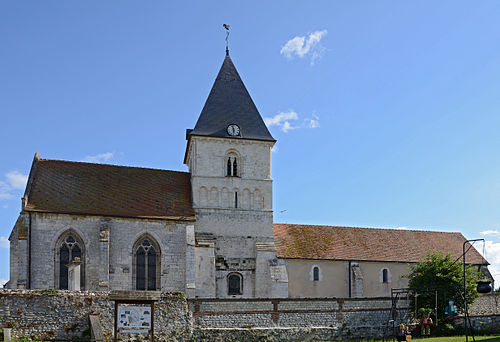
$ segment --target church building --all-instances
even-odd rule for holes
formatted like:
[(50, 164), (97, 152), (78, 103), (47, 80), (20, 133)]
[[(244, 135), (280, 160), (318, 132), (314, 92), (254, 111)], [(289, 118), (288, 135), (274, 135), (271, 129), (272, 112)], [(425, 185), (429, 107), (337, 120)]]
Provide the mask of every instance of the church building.
[[(190, 297), (213, 298), (352, 297), (390, 295), (390, 287), (405, 287), (408, 281), (401, 276), (408, 272), (408, 265), (422, 259), (427, 253), (438, 251), (460, 255), (464, 237), (459, 233), (449, 233), (358, 228), (273, 224), (271, 150), (276, 141), (271, 135), (226, 50), (225, 59), (194, 128), (186, 131), (186, 147), (184, 159), (188, 172), (44, 159), (35, 154), (19, 216), (10, 236), (10, 280), (5, 287), (34, 289), (135, 290), (179, 291)], [(469, 262), (486, 269), (487, 262), (473, 249)], [(419, 246), (412, 254), (399, 246), (398, 241), (417, 242)], [(73, 270), (78, 272), (76, 279)]]

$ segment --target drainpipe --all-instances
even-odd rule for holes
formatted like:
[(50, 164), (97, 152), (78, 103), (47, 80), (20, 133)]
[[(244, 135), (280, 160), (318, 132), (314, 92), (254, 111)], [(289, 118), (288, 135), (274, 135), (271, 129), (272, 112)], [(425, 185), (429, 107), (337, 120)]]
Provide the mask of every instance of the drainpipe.
[(349, 261), (348, 268), (349, 268), (348, 271), (348, 285), (349, 289), (348, 290), (348, 295), (350, 299), (352, 295), (351, 291), (352, 293), (351, 287), (352, 289), (351, 280), (351, 261)]
[(27, 288), (30, 289), (31, 289), (31, 252), (32, 224), (32, 215), (30, 211), (29, 214), (29, 223), (28, 242), (28, 284)]

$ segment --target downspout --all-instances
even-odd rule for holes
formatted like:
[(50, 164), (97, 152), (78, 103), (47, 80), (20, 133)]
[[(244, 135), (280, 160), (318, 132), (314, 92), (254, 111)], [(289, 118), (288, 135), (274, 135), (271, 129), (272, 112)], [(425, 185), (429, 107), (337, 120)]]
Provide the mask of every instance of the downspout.
[(28, 242), (28, 289), (31, 289), (31, 252), (32, 224), (32, 215), (30, 211), (29, 214), (29, 223)]
[(352, 297), (351, 288), (352, 288), (351, 281), (351, 261), (349, 261), (348, 268), (349, 268), (348, 271), (348, 288), (349, 286), (348, 293), (348, 297), (350, 298)]

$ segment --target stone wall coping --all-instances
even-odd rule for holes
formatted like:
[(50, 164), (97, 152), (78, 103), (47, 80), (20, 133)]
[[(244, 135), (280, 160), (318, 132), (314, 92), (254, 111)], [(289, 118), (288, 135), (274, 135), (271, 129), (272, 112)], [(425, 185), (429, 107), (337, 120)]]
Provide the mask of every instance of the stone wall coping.
[(161, 292), (157, 291), (121, 291), (116, 290), (110, 292), (109, 296), (109, 300), (116, 301), (158, 301), (161, 296)]
[(188, 302), (196, 303), (207, 302), (271, 302), (275, 301), (280, 302), (308, 302), (313, 301), (317, 302), (328, 301), (362, 301), (391, 300), (391, 297), (380, 297), (358, 298), (349, 298), (325, 297), (320, 298), (188, 298)]

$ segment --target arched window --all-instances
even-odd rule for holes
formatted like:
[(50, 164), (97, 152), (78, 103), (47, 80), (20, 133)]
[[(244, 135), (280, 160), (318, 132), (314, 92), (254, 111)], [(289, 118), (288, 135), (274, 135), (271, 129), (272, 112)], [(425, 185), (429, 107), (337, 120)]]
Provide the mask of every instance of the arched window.
[(135, 290), (156, 290), (160, 288), (160, 251), (156, 242), (151, 237), (147, 236), (139, 240), (134, 247), (134, 264)]
[(85, 280), (84, 277), (84, 271), (85, 267), (84, 262), (84, 250), (83, 241), (73, 232), (67, 232), (62, 234), (58, 241), (56, 249), (56, 263), (57, 277), (56, 286), (60, 289), (69, 289), (68, 278), (68, 269), (67, 265), (76, 258), (80, 258), (82, 263), (80, 267), (80, 288), (84, 289)]
[(382, 282), (384, 283), (388, 283), (388, 269), (385, 269), (385, 267), (382, 271)]
[(243, 291), (243, 278), (241, 274), (237, 273), (231, 273), (227, 275), (228, 289), (228, 295), (242, 295)]
[(234, 158), (233, 165), (232, 174), (233, 176), (237, 176), (238, 175), (237, 168), (237, 158)]
[(234, 150), (230, 150), (226, 155), (226, 176), (235, 177), (239, 177), (240, 175), (241, 164), (240, 162), (241, 160), (238, 153)]
[(313, 281), (319, 281), (319, 267), (315, 266), (313, 269)]

